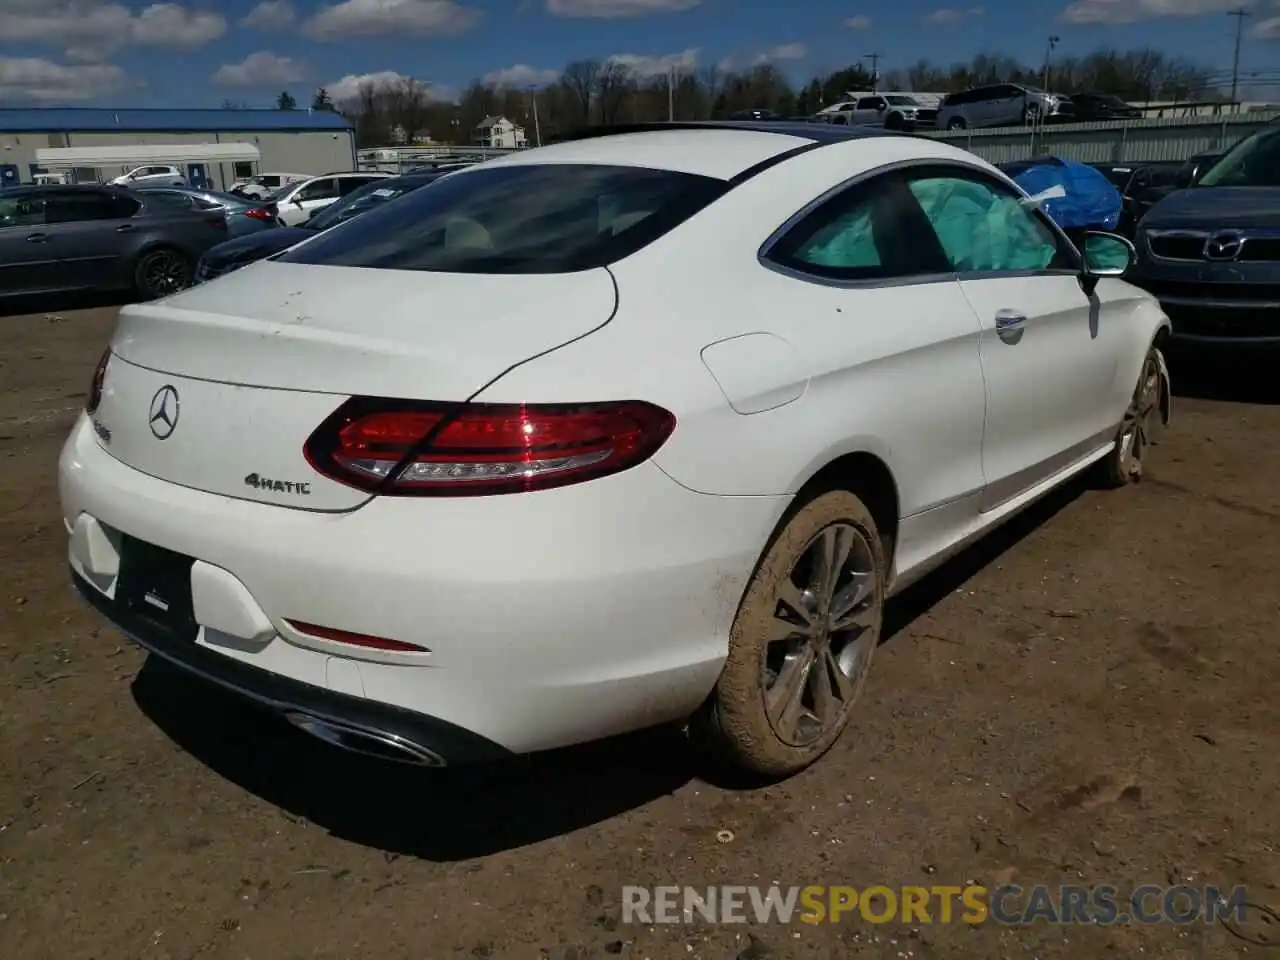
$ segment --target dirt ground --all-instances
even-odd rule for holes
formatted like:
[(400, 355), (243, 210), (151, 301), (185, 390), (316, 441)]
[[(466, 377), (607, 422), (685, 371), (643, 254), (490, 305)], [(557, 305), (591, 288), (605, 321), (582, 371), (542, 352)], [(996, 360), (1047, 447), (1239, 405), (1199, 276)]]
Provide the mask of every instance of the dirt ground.
[(1112, 494), (1074, 485), (899, 600), (853, 729), (818, 767), (784, 784), (752, 790), (716, 781), (671, 733), (654, 733), (495, 768), (432, 774), (338, 754), (277, 722), (155, 666), (72, 596), (54, 478), (56, 459), (116, 314), (112, 308), (0, 318), (0, 667), (0, 959), (187, 960), (514, 958), (921, 958), (1256, 957), (1279, 952), (1247, 944), (1221, 925), (1128, 927), (870, 924), (853, 916), (838, 925), (638, 925), (619, 922), (623, 884), (850, 884), (1081, 883), (1248, 886), (1250, 899), (1280, 908), (1280, 658), (1276, 657), (1280, 512), (1280, 369), (1231, 367), (1204, 374), (1182, 363), (1174, 425), (1142, 485)]

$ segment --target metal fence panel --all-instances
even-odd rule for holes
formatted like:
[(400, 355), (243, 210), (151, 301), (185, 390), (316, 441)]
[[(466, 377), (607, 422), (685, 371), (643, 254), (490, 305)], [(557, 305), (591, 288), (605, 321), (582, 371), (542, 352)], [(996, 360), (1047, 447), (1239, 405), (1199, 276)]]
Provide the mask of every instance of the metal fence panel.
[(1149, 120), (1051, 125), (1038, 128), (1026, 127), (997, 128), (929, 133), (931, 137), (962, 147), (994, 163), (1013, 161), (1050, 153), (1083, 162), (1150, 162), (1166, 160), (1183, 160), (1199, 152), (1226, 148), (1239, 139), (1280, 117), (1280, 111), (1225, 115), (1214, 117), (1197, 116)]

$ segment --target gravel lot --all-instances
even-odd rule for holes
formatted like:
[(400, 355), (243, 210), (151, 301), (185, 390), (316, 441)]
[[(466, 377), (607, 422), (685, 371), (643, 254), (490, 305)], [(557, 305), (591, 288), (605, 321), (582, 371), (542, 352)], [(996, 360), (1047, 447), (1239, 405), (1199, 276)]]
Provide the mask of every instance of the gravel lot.
[(823, 926), (623, 925), (618, 904), (623, 884), (841, 884), (1087, 883), (1247, 885), (1252, 899), (1280, 908), (1280, 695), (1276, 634), (1280, 525), (1280, 370), (1228, 368), (1195, 377), (1183, 362), (1174, 422), (1144, 484), (1112, 494), (1074, 485), (899, 600), (854, 728), (820, 766), (784, 784), (750, 791), (709, 778), (672, 734), (656, 733), (491, 769), (431, 774), (344, 756), (151, 663), (72, 596), (54, 478), (56, 459), (116, 314), (111, 307), (0, 318), (0, 545), (5, 577), (0, 604), (0, 958), (255, 960), (486, 957), (526, 960), (583, 958), (1108, 957), (1208, 958), (1268, 955), (1217, 925), (1096, 928), (871, 925), (858, 918)]

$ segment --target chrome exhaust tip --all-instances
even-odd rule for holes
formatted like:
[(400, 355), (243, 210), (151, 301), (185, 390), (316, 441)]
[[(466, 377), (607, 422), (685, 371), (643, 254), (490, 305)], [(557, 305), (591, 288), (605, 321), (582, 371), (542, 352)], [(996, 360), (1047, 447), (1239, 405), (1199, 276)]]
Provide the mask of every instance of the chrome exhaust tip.
[(428, 748), (391, 733), (361, 728), (297, 712), (287, 712), (284, 717), (295, 727), (324, 742), (347, 751), (386, 760), (418, 766), (439, 768), (447, 765), (443, 757)]

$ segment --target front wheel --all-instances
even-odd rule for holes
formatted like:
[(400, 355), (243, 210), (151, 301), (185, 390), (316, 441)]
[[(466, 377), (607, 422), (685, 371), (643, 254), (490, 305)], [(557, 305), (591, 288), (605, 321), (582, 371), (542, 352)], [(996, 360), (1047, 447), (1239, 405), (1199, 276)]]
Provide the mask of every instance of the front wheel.
[(1106, 486), (1116, 488), (1138, 482), (1142, 479), (1149, 449), (1157, 443), (1166, 419), (1170, 397), (1170, 386), (1165, 361), (1159, 348), (1153, 345), (1145, 357), (1134, 393), (1117, 433), (1114, 448), (1100, 464), (1103, 480)]
[(147, 299), (156, 299), (173, 294), (190, 285), (193, 273), (192, 264), (186, 256), (177, 250), (162, 248), (152, 250), (144, 254), (135, 268), (135, 286), (139, 294)]
[(816, 497), (793, 514), (770, 544), (749, 585), (730, 634), (728, 657), (715, 689), (690, 730), (715, 757), (751, 774), (778, 777), (794, 774), (814, 763), (834, 744), (844, 730), (867, 675), (880, 636), (887, 579), (885, 549), (873, 517), (859, 498), (846, 491), (832, 491)]
[(950, 131), (960, 130), (966, 128), (966, 121), (961, 117), (953, 117), (946, 123), (946, 129)]

